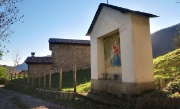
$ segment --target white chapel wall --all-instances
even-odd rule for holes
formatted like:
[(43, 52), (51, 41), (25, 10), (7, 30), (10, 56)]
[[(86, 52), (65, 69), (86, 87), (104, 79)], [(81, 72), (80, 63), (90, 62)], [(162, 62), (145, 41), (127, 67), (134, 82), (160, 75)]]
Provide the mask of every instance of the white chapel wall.
[[(105, 73), (105, 63), (101, 60), (104, 60), (104, 57), (101, 55), (103, 51), (102, 52), (103, 47), (102, 44), (102, 39), (98, 37), (100, 37), (109, 33), (112, 31), (119, 29), (120, 37), (120, 47), (122, 54), (121, 53), (122, 67), (122, 71), (123, 71), (129, 76), (128, 80), (129, 79), (134, 81), (134, 69), (133, 71), (134, 66), (132, 61), (134, 60), (133, 57), (132, 39), (131, 21), (130, 14), (123, 14), (118, 11), (115, 10), (107, 7), (103, 7), (99, 16), (94, 26), (93, 30), (91, 34), (91, 73), (92, 71), (91, 78), (94, 79), (98, 79), (98, 71), (100, 77), (104, 71)], [(101, 53), (97, 53), (100, 52), (101, 50)]]
[(135, 76), (137, 84), (139, 82), (149, 82), (154, 81), (153, 65), (152, 54), (152, 50), (151, 39), (150, 32), (149, 19), (148, 17), (132, 14), (132, 24), (133, 42), (134, 55), (135, 63), (135, 72), (136, 76)]

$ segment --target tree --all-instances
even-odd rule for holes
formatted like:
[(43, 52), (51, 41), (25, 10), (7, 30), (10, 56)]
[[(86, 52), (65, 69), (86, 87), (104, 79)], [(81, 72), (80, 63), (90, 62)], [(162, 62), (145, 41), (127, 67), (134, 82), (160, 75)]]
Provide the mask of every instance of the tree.
[(20, 63), (18, 62), (22, 59), (21, 58), (20, 54), (18, 50), (16, 50), (13, 55), (14, 65), (13, 74), (14, 72), (16, 78), (16, 74), (15, 72), (16, 66)]
[(173, 41), (173, 45), (176, 49), (180, 48), (180, 24), (176, 29), (175, 37)]
[(2, 58), (2, 51), (0, 49), (0, 61)]
[(11, 25), (12, 25), (16, 22), (21, 20), (20, 19), (24, 16), (19, 16), (21, 17), (18, 16), (19, 10), (17, 6), (17, 3), (21, 2), (23, 0), (0, 0), (0, 57), (1, 59), (2, 55), (8, 52), (9, 52), (3, 45), (4, 42), (9, 42), (9, 40), (7, 40), (11, 35), (12, 33), (13, 35), (13, 31), (10, 29)]
[(174, 47), (178, 49), (179, 47), (180, 49), (180, 35), (179, 35), (175, 37), (174, 40), (173, 45), (174, 43)]
[(7, 79), (7, 73), (5, 68), (3, 68), (0, 64), (0, 84), (4, 84), (6, 79)]
[(18, 50), (16, 50), (13, 55), (14, 65), (15, 68), (19, 63), (20, 59), (21, 61), (21, 56)]

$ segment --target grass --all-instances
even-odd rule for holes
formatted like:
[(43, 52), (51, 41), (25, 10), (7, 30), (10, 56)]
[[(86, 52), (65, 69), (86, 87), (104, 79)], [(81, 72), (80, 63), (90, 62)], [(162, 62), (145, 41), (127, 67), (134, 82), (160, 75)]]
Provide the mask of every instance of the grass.
[[(82, 90), (87, 91), (91, 89), (86, 89), (85, 86), (90, 86), (90, 77), (91, 79), (90, 69), (84, 69), (82, 70), (78, 70), (77, 73), (77, 91), (84, 91)], [(71, 91), (73, 88), (73, 72), (71, 71), (67, 72), (63, 72), (62, 75), (62, 89), (65, 91)], [(59, 73), (53, 73), (51, 79), (52, 77), (51, 81), (52, 81), (51, 85), (51, 89), (54, 90), (59, 90)], [(12, 82), (15, 82), (21, 84), (27, 84), (28, 80), (27, 78), (23, 79), (25, 78), (15, 78), (17, 79), (13, 79)], [(36, 78), (33, 80), (32, 79), (31, 77), (29, 80), (29, 85), (32, 86), (32, 81), (35, 81), (33, 83), (33, 87), (39, 87), (39, 78)], [(46, 89), (50, 88), (49, 87), (49, 75), (46, 75)], [(41, 77), (41, 81), (40, 88), (43, 88), (44, 86), (44, 77)], [(84, 89), (80, 87), (83, 86), (84, 88)], [(81, 86), (78, 86), (79, 85)]]
[(157, 87), (159, 87), (159, 89), (166, 89), (174, 93), (179, 92), (180, 92), (180, 49), (178, 49), (174, 51), (169, 53), (162, 56), (160, 56), (153, 60), (154, 68), (154, 75), (156, 76), (154, 76)]
[[(86, 82), (88, 83), (81, 84), (76, 87), (77, 92), (90, 92), (91, 82)], [(73, 91), (75, 89), (71, 88), (67, 88), (63, 89), (63, 91)]]
[[(153, 60), (154, 68), (154, 76), (156, 84), (156, 87), (158, 87), (158, 89), (150, 91), (143, 92), (142, 94), (134, 96), (130, 96), (120, 97), (108, 95), (104, 94), (101, 92), (96, 95), (100, 98), (103, 97), (107, 100), (107, 99), (111, 100), (109, 102), (119, 103), (120, 105), (121, 106), (110, 105), (106, 103), (103, 103), (96, 101), (83, 97), (76, 97), (79, 99), (71, 101), (55, 100), (51, 98), (45, 98), (44, 96), (40, 96), (36, 94), (33, 90), (28, 89), (28, 92), (27, 90), (23, 90), (23, 88), (19, 88), (15, 85), (16, 90), (28, 94), (57, 103), (60, 103), (67, 106), (67, 107), (70, 105), (79, 109), (105, 109), (103, 108), (112, 109), (145, 109), (143, 108), (150, 109), (177, 109), (180, 103), (180, 96), (179, 92), (180, 88), (180, 49), (178, 49), (174, 51), (167, 54), (163, 56), (161, 56)], [(90, 69), (84, 69), (86, 70), (81, 70), (77, 71), (77, 92), (86, 92), (93, 93), (88, 91), (90, 91), (91, 84), (90, 79)], [(69, 72), (63, 72), (63, 91), (73, 91), (73, 72), (71, 71)], [(54, 90), (58, 90), (59, 84), (59, 74), (53, 74), (52, 77), (52, 87)], [(25, 83), (26, 84), (27, 79), (26, 78), (23, 82), (23, 78), (19, 79), (14, 79), (13, 82)], [(38, 79), (37, 77), (34, 81), (34, 86), (38, 88)], [(49, 81), (49, 77), (47, 74), (46, 88), (48, 88)], [(43, 89), (43, 76), (41, 79), (41, 86)], [(31, 82), (33, 80), (30, 80), (30, 84)], [(165, 90), (160, 90), (163, 89)]]
[[(180, 86), (180, 49), (178, 49), (174, 51), (162, 56), (158, 57), (157, 58), (153, 60), (154, 68), (154, 76), (157, 89), (162, 89), (166, 87), (167, 86), (171, 86), (171, 88), (176, 88), (177, 90), (172, 92), (180, 91), (178, 89)], [(83, 70), (78, 70), (77, 73), (77, 92), (86, 92), (90, 91), (90, 77), (91, 79), (90, 69), (85, 69)], [(69, 72), (63, 72), (63, 80), (62, 78), (63, 83), (62, 85), (63, 91), (73, 91), (73, 72), (71, 71)], [(52, 75), (52, 90), (59, 90), (59, 73), (57, 73)], [(17, 82), (27, 84), (27, 77), (26, 79), (20, 78), (21, 79), (15, 78), (17, 79), (13, 79), (13, 82)], [(38, 78), (35, 78), (34, 81), (34, 87), (39, 87), (39, 82)], [(47, 75), (46, 78), (46, 89), (50, 88), (49, 87), (49, 75)], [(43, 85), (44, 77), (41, 77), (41, 84), (40, 88), (43, 88)], [(28, 85), (32, 85), (32, 79), (30, 79), (30, 84)]]
[(153, 60), (154, 68), (155, 79), (156, 78), (167, 78), (180, 76), (180, 49), (178, 49), (174, 51), (162, 56), (158, 57), (157, 58)]

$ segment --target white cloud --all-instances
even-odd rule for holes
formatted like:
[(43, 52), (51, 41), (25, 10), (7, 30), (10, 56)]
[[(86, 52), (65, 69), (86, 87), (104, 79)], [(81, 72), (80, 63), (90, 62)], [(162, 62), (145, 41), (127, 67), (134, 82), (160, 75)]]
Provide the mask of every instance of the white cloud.
[(0, 65), (2, 65), (13, 66), (14, 64), (14, 63), (10, 61), (0, 60)]

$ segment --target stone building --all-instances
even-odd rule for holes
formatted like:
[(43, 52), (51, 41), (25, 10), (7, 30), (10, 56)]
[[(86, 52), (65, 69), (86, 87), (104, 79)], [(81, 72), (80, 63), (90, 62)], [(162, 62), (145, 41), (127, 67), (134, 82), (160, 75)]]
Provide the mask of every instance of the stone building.
[(90, 41), (88, 40), (80, 40), (64, 39), (50, 38), (49, 41), (49, 50), (53, 51), (51, 57), (35, 57), (33, 54), (32, 56), (27, 58), (25, 62), (28, 64), (28, 69), (30, 76), (35, 75), (33, 76), (38, 76), (40, 72), (40, 76), (42, 76), (44, 72), (49, 73), (52, 69), (52, 73), (59, 72), (59, 69), (62, 68), (64, 72), (65, 71), (68, 71), (73, 70), (73, 65), (76, 64), (76, 68), (79, 69), (85, 69), (90, 68)]
[(49, 41), (49, 49), (52, 51), (53, 69), (58, 71), (62, 66), (63, 71), (68, 71), (73, 70), (73, 65), (76, 64), (77, 69), (83, 69), (90, 68), (90, 41), (88, 40), (78, 40), (66, 39), (62, 39), (50, 38)]
[(51, 57), (40, 57), (30, 56), (32, 57), (28, 57), (25, 62), (26, 64), (27, 62), (28, 66), (29, 77), (37, 77), (41, 76), (40, 77), (44, 75), (44, 72), (46, 76), (52, 69), (52, 66), (53, 62)]

